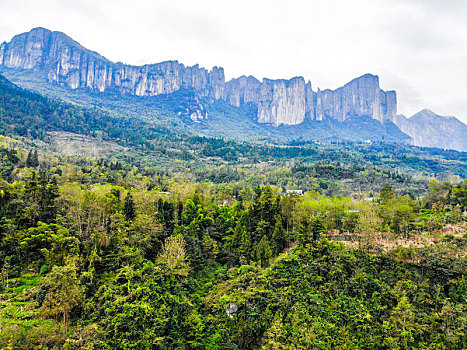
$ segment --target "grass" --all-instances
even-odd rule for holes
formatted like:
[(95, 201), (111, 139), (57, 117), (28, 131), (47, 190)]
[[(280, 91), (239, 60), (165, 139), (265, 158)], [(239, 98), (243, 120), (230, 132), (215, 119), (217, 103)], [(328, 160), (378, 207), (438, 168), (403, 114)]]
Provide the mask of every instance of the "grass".
[(59, 343), (63, 341), (64, 334), (60, 324), (56, 320), (43, 318), (38, 303), (34, 300), (34, 295), (41, 282), (42, 277), (34, 274), (24, 274), (19, 277), (8, 279), (8, 287), (5, 287), (0, 293), (0, 349), (6, 349), (9, 347), (15, 349), (24, 349), (39, 348), (53, 348), (49, 345)]

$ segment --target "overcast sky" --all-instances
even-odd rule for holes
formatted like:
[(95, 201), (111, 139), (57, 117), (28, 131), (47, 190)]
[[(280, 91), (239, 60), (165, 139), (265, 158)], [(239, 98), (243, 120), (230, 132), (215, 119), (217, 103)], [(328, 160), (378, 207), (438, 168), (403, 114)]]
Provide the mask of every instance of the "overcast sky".
[(336, 88), (356, 77), (368, 73), (379, 75), (382, 89), (395, 89), (398, 94), (398, 112), (409, 116), (423, 108), (429, 108), (440, 114), (453, 115), (467, 123), (467, 0), (269, 0), (130, 0), (0, 0), (0, 42), (10, 40), (12, 36), (39, 26), (64, 32), (88, 48), (98, 52), (111, 60), (134, 64), (153, 63), (175, 59), (187, 65), (199, 64), (207, 68), (222, 66), (228, 79), (242, 75), (253, 75), (258, 78), (289, 78), (300, 75), (311, 81), (314, 88)]

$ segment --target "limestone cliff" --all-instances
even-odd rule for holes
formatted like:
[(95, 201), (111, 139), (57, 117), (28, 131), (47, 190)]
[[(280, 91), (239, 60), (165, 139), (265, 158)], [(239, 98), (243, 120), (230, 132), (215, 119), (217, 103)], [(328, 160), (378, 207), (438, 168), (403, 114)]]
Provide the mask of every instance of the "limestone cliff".
[(85, 88), (102, 92), (112, 90), (139, 96), (151, 96), (171, 93), (184, 88), (194, 89), (203, 95), (215, 99), (223, 98), (224, 92), (224, 73), (222, 68), (214, 67), (210, 72), (198, 66), (186, 67), (176, 61), (171, 61), (141, 66), (133, 66), (120, 63), (114, 63), (96, 53), (86, 49), (76, 42), (61, 32), (53, 32), (43, 28), (35, 28), (29, 32), (15, 36), (10, 43), (2, 43), (0, 50), (0, 65), (11, 68), (34, 69), (43, 71), (47, 76), (49, 82), (74, 89)]
[(252, 103), (256, 105), (258, 103), (261, 84), (257, 79), (252, 76), (241, 76), (241, 77), (228, 81), (225, 85), (225, 100), (230, 104), (237, 107), (241, 107), (247, 104)]
[(277, 126), (282, 124), (287, 125), (297, 125), (304, 121), (306, 110), (306, 104), (305, 83), (303, 77), (297, 77), (289, 80), (274, 80), (264, 79), (261, 85), (258, 103), (258, 122), (263, 123), (270, 123)]
[[(353, 80), (344, 86), (335, 90), (320, 90), (314, 93), (310, 82), (305, 83), (304, 78), (298, 77), (287, 80), (277, 80), (265, 79), (261, 82), (252, 76), (244, 76), (225, 82), (223, 69), (215, 67), (210, 71), (198, 66), (187, 67), (176, 61), (171, 61), (141, 66), (134, 66), (121, 63), (115, 63), (96, 53), (85, 48), (61, 32), (55, 32), (42, 28), (36, 28), (28, 32), (16, 36), (8, 43), (3, 43), (0, 47), (0, 65), (11, 68), (30, 69), (40, 71), (50, 83), (74, 89), (83, 89), (96, 90), (101, 92), (112, 91), (139, 96), (153, 96), (173, 93), (181, 89), (192, 89), (197, 98), (206, 98), (211, 102), (222, 99), (234, 106), (256, 109), (256, 122), (276, 125), (295, 125), (303, 123), (306, 119), (319, 120), (330, 118), (342, 121), (354, 116), (367, 116), (382, 122), (387, 119), (393, 121), (396, 117), (396, 93), (392, 91), (384, 91), (380, 89), (378, 76), (368, 74)], [(196, 113), (205, 116), (206, 112), (200, 105), (200, 109), (194, 108), (196, 120), (200, 119)]]
[(387, 119), (393, 121), (397, 113), (397, 100), (395, 91), (390, 91), (386, 92), (380, 89), (378, 76), (367, 74), (353, 80), (342, 87), (335, 90), (318, 90), (316, 100), (316, 119), (321, 120), (328, 117), (341, 121), (343, 121), (350, 117), (357, 116), (368, 116), (382, 122)]
[(397, 111), (397, 100), (395, 91), (383, 91), (379, 85), (379, 77), (367, 74), (353, 80), (344, 86), (335, 90), (318, 90), (317, 94), (313, 90), (310, 82), (306, 83), (302, 77), (298, 77), (287, 80), (276, 80), (264, 79), (262, 83), (252, 77), (242, 77), (238, 79), (234, 79), (226, 84), (225, 95), (226, 102), (239, 107), (247, 103), (252, 103), (257, 106), (257, 122), (277, 125), (296, 125), (302, 123), (305, 119), (316, 120), (322, 120), (326, 118), (330, 118), (343, 121), (351, 117), (362, 116), (367, 116), (382, 122), (386, 120), (394, 121)]

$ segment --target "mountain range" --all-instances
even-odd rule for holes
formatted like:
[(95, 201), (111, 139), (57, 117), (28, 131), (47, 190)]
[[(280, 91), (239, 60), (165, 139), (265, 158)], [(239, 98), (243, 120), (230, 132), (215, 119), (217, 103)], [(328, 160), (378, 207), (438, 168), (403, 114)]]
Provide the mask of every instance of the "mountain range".
[(243, 76), (226, 82), (223, 68), (214, 67), (210, 70), (195, 65), (188, 67), (176, 61), (136, 66), (113, 62), (93, 51), (87, 49), (63, 33), (41, 28), (35, 28), (29, 32), (17, 35), (8, 43), (0, 44), (0, 72), (13, 82), (21, 86), (60, 98), (65, 97), (76, 103), (86, 103), (109, 110), (114, 109), (120, 114), (131, 113), (157, 122), (164, 119), (183, 121), (189, 130), (214, 136), (240, 138), (244, 135), (260, 139), (265, 137), (279, 140), (354, 139), (385, 140), (410, 143), (419, 146), (434, 147), (467, 151), (467, 126), (454, 117), (442, 117), (426, 109), (409, 118), (397, 114), (397, 96), (395, 91), (385, 91), (380, 88), (378, 75), (365, 74), (335, 90), (313, 90), (311, 83), (302, 77), (275, 80), (266, 78), (261, 81), (251, 76)]

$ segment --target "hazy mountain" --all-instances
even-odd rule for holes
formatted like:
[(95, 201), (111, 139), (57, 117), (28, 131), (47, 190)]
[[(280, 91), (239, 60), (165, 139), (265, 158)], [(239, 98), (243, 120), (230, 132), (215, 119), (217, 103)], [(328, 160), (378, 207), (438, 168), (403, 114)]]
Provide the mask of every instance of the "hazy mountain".
[(463, 151), (467, 150), (467, 126), (453, 116), (441, 116), (428, 109), (425, 109), (408, 118), (403, 115), (398, 115), (395, 122), (403, 132), (412, 137), (413, 144), (417, 146), (434, 147), (448, 149), (454, 149)]

